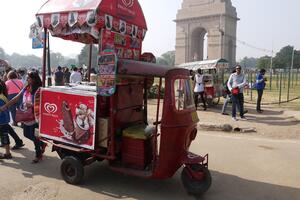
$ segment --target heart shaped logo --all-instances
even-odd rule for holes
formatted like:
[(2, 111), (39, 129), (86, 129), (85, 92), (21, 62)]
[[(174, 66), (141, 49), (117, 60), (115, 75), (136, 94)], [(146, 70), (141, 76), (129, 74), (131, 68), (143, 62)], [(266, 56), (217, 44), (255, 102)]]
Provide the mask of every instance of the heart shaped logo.
[(127, 7), (132, 7), (134, 3), (134, 0), (122, 0), (123, 4)]
[(57, 105), (55, 104), (46, 103), (45, 102), (44, 107), (47, 113), (52, 114), (50, 113), (55, 113), (57, 110)]

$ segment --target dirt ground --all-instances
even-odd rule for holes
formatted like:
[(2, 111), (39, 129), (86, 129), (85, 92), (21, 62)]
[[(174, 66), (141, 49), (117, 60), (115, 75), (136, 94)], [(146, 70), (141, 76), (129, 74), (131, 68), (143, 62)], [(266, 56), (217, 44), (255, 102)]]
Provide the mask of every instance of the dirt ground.
[[(300, 140), (300, 111), (295, 111), (295, 109), (289, 108), (282, 108), (277, 105), (261, 106), (264, 111), (263, 113), (256, 113), (255, 105), (251, 104), (245, 104), (245, 109), (249, 111), (245, 115), (247, 119), (246, 121), (242, 120), (238, 117), (238, 121), (233, 121), (230, 115), (221, 115), (220, 113), (222, 105), (210, 108), (206, 111), (198, 111), (198, 115), (200, 120), (200, 124), (216, 124), (214, 125), (230, 124), (233, 128), (237, 127), (246, 129), (250, 128), (256, 129), (256, 132), (250, 133), (245, 133), (247, 134), (259, 137), (265, 137), (277, 139), (293, 139)], [(227, 113), (231, 114), (231, 108), (230, 105), (227, 109)]]
[[(234, 127), (247, 128), (255, 128), (258, 132), (246, 133), (239, 133), (233, 132), (227, 133), (220, 131), (206, 131), (199, 129), (199, 134), (193, 144), (191, 150), (197, 154), (210, 153), (210, 168), (213, 180), (213, 185), (203, 199), (208, 200), (219, 200), (223, 199), (240, 200), (264, 199), (268, 200), (279, 199), (299, 199), (300, 195), (299, 175), (298, 170), (300, 166), (299, 160), (300, 128), (300, 111), (289, 110), (272, 106), (264, 107), (265, 113), (257, 114), (253, 105), (245, 105), (249, 112), (245, 115), (249, 120), (233, 122), (231, 116), (220, 115), (221, 105), (204, 111), (197, 111), (201, 124), (209, 124), (218, 125), (229, 124)], [(24, 138), (25, 148), (12, 152), (14, 159), (0, 161), (0, 200), (65, 200), (124, 199), (129, 200), (176, 199), (180, 200), (185, 199), (189, 200), (194, 199), (186, 194), (182, 186), (180, 178), (180, 170), (170, 179), (161, 181), (144, 179), (125, 175), (110, 171), (107, 167), (107, 163), (98, 163), (85, 167), (85, 177), (82, 185), (76, 186), (66, 184), (62, 179), (59, 173), (61, 161), (56, 154), (48, 148), (45, 154), (45, 159), (37, 165), (29, 164), (34, 154), (32, 142)], [(22, 129), (16, 128), (17, 133), (22, 137)], [(150, 104), (149, 109), (154, 111), (154, 106)], [(152, 121), (155, 115), (149, 117)], [(0, 148), (0, 152), (5, 151)]]

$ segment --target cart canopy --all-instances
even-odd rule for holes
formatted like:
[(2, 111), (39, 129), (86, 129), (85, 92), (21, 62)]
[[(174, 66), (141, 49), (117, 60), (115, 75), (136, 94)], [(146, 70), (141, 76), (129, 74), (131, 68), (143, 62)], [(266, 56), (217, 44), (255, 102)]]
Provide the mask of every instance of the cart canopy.
[(219, 59), (215, 60), (210, 60), (200, 61), (185, 63), (179, 65), (179, 67), (185, 68), (186, 69), (195, 71), (199, 69), (221, 69), (228, 68), (229, 66), (229, 64), (227, 60), (223, 59)]
[(39, 10), (36, 15), (37, 19), (37, 23), (40, 27), (49, 29), (52, 35), (65, 39), (85, 43), (98, 43), (102, 28), (111, 31), (118, 32), (124, 35), (130, 35), (131, 37), (143, 39), (145, 35), (147, 28), (146, 22), (138, 0), (48, 0)]

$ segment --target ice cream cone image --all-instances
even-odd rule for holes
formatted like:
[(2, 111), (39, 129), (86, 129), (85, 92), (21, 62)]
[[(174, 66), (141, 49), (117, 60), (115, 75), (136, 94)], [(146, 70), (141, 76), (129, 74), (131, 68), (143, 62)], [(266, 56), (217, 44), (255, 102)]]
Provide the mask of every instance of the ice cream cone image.
[(75, 129), (74, 140), (78, 142), (79, 143), (83, 143), (87, 141), (89, 139), (90, 135), (90, 129), (93, 125), (94, 114), (92, 110), (88, 108), (85, 104), (80, 104), (79, 107), (76, 108), (76, 117), (74, 121), (75, 121)]
[(62, 106), (63, 125), (64, 128), (67, 132), (72, 133), (74, 132), (74, 124), (72, 114), (69, 106), (67, 102), (65, 101), (63, 101)]

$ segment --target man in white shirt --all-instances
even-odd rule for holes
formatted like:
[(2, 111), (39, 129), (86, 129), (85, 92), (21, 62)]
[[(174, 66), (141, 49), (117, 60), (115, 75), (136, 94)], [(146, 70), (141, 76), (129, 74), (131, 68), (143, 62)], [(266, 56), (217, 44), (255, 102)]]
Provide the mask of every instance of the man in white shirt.
[(80, 72), (77, 71), (79, 70), (75, 67), (74, 66), (73, 71), (70, 76), (70, 83), (80, 83), (82, 81), (82, 77)]
[(204, 77), (201, 69), (198, 69), (196, 74), (195, 77), (195, 81), (194, 94), (196, 110), (197, 110), (198, 102), (199, 98), (199, 94), (200, 95), (202, 103), (203, 103), (204, 110), (205, 110), (207, 109), (206, 104), (206, 102), (204, 96), (204, 81), (203, 79)]

